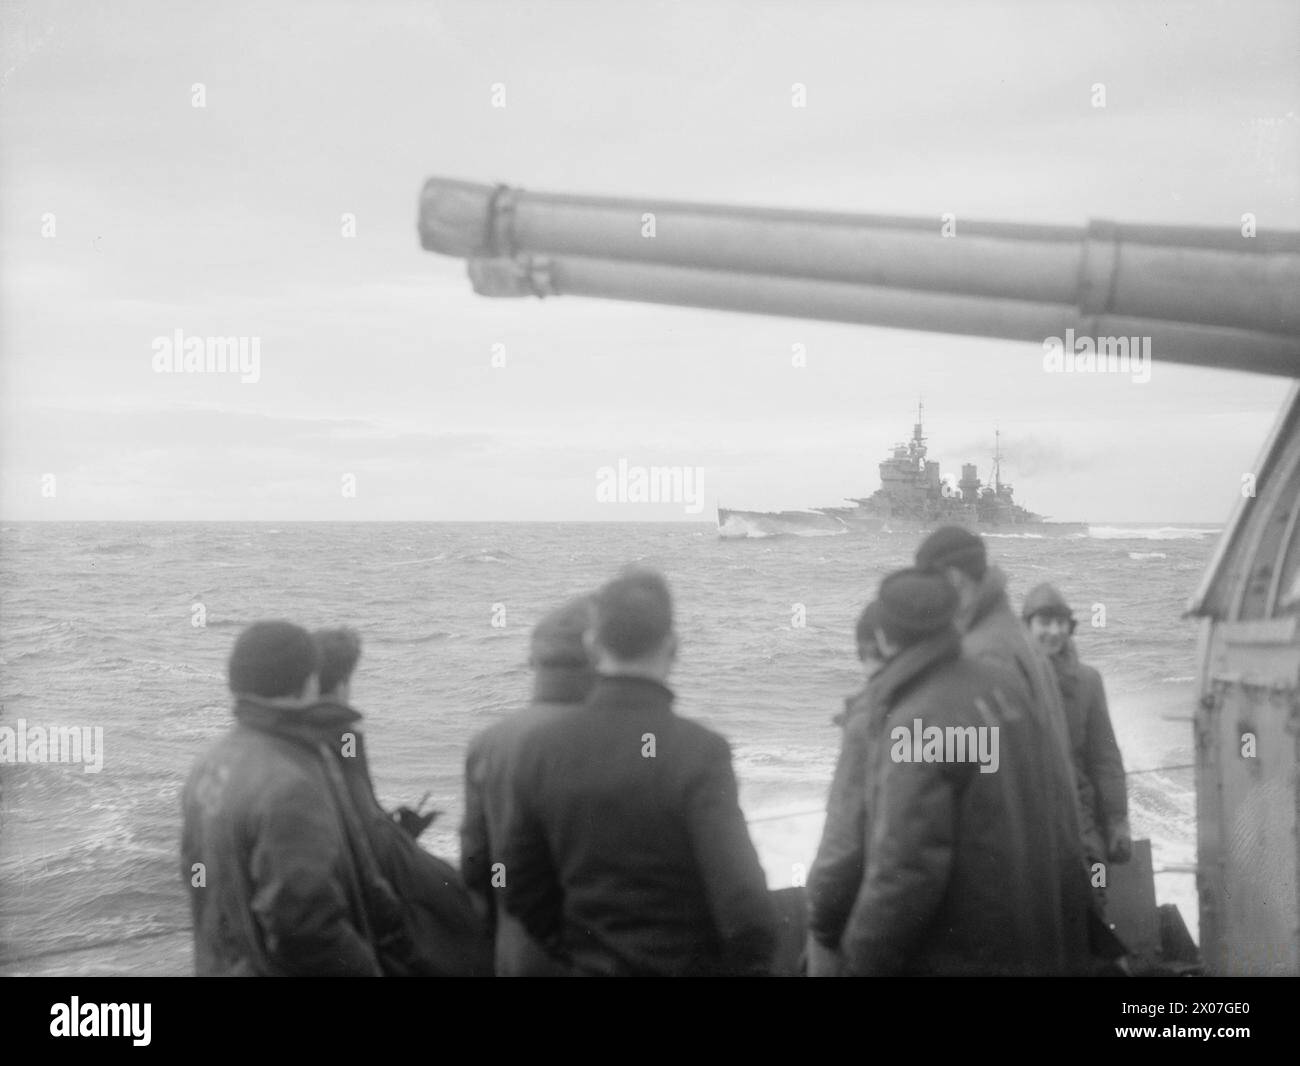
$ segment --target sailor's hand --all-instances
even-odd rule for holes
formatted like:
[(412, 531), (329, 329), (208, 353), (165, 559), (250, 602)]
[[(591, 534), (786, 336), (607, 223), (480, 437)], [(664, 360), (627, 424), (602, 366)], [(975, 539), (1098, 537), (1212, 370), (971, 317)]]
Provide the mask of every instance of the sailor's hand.
[(1127, 819), (1121, 819), (1110, 826), (1108, 830), (1108, 857), (1111, 862), (1120, 863), (1128, 863), (1132, 853), (1132, 845), (1130, 829)]
[(807, 940), (806, 950), (807, 966), (807, 973), (809, 977), (837, 977), (842, 975), (843, 967), (843, 960), (838, 950), (826, 947), (817, 942), (815, 938), (810, 935)]
[(392, 814), (392, 818), (407, 835), (414, 839), (418, 839), (422, 832), (438, 817), (441, 812), (437, 810), (421, 813), (409, 807), (404, 806), (396, 809)]

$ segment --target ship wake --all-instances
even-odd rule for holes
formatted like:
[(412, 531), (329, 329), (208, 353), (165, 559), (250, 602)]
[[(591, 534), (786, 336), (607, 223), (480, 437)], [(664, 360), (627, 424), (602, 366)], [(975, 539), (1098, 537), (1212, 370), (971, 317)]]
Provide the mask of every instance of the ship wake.
[(1094, 539), (1181, 540), (1185, 539), (1198, 540), (1219, 534), (1222, 530), (1218, 528), (1207, 528), (1168, 526), (1154, 527), (1091, 526), (1088, 535)]
[(826, 516), (809, 513), (805, 516), (794, 514), (771, 515), (730, 513), (719, 526), (719, 536), (729, 539), (759, 539), (784, 536), (819, 537), (842, 535), (848, 531), (841, 523), (829, 524)]

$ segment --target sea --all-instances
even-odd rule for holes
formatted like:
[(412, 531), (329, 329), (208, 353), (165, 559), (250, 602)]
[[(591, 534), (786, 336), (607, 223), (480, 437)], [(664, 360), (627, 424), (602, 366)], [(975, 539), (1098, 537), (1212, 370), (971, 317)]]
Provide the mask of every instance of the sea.
[[(188, 904), (179, 858), (180, 788), (196, 755), (231, 725), (224, 665), (240, 628), (258, 619), (287, 618), (311, 628), (347, 624), (361, 631), (364, 650), (353, 685), (381, 801), (391, 807), (422, 798), (442, 812), (420, 842), (435, 854), (457, 861), (464, 753), (471, 735), (523, 705), (529, 696), (528, 640), (540, 616), (634, 562), (660, 568), (671, 582), (680, 641), (676, 709), (724, 734), (732, 745), (743, 807), (772, 888), (797, 884), (814, 856), (840, 735), (831, 719), (863, 682), (852, 639), (856, 616), (886, 573), (910, 563), (918, 537), (900, 534), (721, 539), (710, 524), (222, 523), (16, 523), (0, 526), (0, 725), (103, 727), (102, 769), (72, 763), (0, 764), (0, 975), (185, 975), (193, 970)], [(1116, 524), (1073, 537), (989, 536), (990, 557), (1007, 572), (1014, 606), (1039, 581), (1055, 582), (1076, 607), (1080, 656), (1101, 670), (1126, 768), (1134, 836), (1152, 841), (1158, 899), (1175, 903), (1196, 935), (1193, 725), (1198, 624), (1182, 614), (1221, 532), (1212, 526)]]

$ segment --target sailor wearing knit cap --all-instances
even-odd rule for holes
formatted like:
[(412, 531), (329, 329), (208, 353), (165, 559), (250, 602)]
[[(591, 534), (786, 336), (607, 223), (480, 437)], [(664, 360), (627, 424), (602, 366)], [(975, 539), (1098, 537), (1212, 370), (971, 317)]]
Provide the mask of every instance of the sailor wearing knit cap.
[(1082, 837), (1089, 862), (1126, 862), (1131, 854), (1131, 836), (1128, 819), (1126, 785), (1123, 763), (1110, 719), (1102, 678), (1097, 670), (1079, 660), (1073, 637), (1075, 619), (1067, 601), (1053, 585), (1043, 582), (1028, 593), (1020, 613), (1031, 635), (1047, 653), (1056, 674), (1064, 707), (1079, 795)]
[(1077, 838), (1043, 797), (1052, 779), (1042, 766), (1040, 732), (1024, 685), (1003, 667), (965, 657), (955, 624), (962, 599), (942, 575), (912, 568), (888, 576), (879, 587), (880, 623), (877, 639), (886, 664), (868, 685), (885, 737), (918, 722), (947, 736), (997, 730), (1000, 756), (993, 771), (971, 759), (913, 759), (900, 757), (897, 744), (877, 743), (866, 775), (864, 844), (856, 890), (844, 890), (842, 875), (813, 901), (810, 931), (820, 947), (841, 957), (844, 973), (856, 975), (929, 974), (1069, 974), (1086, 968), (1086, 915), (1070, 898), (1082, 890), (1087, 901)]

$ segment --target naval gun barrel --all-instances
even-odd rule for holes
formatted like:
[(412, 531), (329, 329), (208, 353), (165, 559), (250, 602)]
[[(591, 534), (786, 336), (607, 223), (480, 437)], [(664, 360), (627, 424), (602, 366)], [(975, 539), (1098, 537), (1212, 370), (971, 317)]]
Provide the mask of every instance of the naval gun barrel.
[(490, 297), (576, 295), (1046, 343), (1049, 338), (1149, 338), (1152, 359), (1300, 377), (1300, 232), (1266, 233), (1247, 238), (1235, 230), (1094, 222), (1078, 227), (877, 216), (528, 192), (515, 188), (432, 177), (421, 192), (418, 229), (424, 249), (467, 260), (474, 291)]

